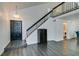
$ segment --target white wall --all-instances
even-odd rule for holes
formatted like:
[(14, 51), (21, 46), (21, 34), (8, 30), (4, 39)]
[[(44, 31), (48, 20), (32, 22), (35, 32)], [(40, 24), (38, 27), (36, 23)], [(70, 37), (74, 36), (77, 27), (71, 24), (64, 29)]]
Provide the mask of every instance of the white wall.
[(4, 49), (6, 46), (10, 41), (10, 25), (8, 17), (8, 12), (7, 14), (8, 10), (3, 9), (5, 8), (0, 8), (0, 55), (3, 53)]
[(77, 31), (79, 31), (79, 9), (78, 9), (76, 10), (75, 10), (71, 12), (64, 14), (55, 18), (56, 19), (62, 19), (63, 21), (66, 20), (67, 22), (67, 28), (68, 26), (67, 34), (67, 38), (70, 39), (76, 37), (77, 37), (76, 32)]
[[(79, 18), (78, 14), (76, 15), (70, 16), (62, 19), (67, 21), (67, 38), (69, 39), (77, 37), (76, 32), (77, 31), (79, 31)], [(78, 17), (77, 18), (77, 16), (78, 16)]]
[(23, 31), (23, 39), (25, 39), (26, 35), (26, 29), (27, 29), (37, 21), (47, 13), (49, 12), (47, 11), (49, 11), (55, 6), (59, 4), (57, 3), (47, 3), (49, 4), (44, 4), (40, 5), (27, 8), (25, 8), (18, 11), (20, 12), (18, 12), (22, 17), (23, 21), (22, 19), (23, 23), (22, 26), (23, 24), (23, 29), (22, 27)]
[(70, 20), (67, 20), (67, 28), (68, 26), (67, 37), (69, 39), (77, 37), (76, 36), (76, 28), (78, 23), (76, 21), (78, 20), (75, 20), (71, 19), (72, 20), (68, 19)]
[[(50, 17), (43, 25), (38, 28), (46, 28), (48, 32), (47, 31), (48, 35), (48, 41), (51, 40), (58, 41), (63, 40), (63, 35), (64, 29), (63, 25), (64, 27), (63, 22), (61, 19), (57, 19), (55, 22), (53, 21), (54, 19)], [(61, 35), (60, 36), (60, 34), (61, 34)]]
[[(64, 24), (63, 26), (63, 21), (59, 19), (58, 18), (56, 22), (53, 22), (54, 19), (50, 17), (43, 25), (38, 28), (39, 30), (39, 28), (43, 28), (47, 29), (47, 40), (50, 41), (54, 40), (55, 41), (59, 41), (63, 40), (64, 28), (63, 29)], [(38, 43), (37, 34), (37, 30), (33, 32), (26, 40), (28, 45)]]

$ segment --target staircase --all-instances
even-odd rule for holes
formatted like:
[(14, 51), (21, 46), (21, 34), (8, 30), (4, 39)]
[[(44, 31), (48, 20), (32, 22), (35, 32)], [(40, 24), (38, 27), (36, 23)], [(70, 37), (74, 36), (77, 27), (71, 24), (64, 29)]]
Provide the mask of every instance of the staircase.
[(29, 37), (32, 33), (44, 23), (48, 20), (49, 17), (53, 17), (54, 18), (61, 15), (68, 13), (75, 10), (79, 9), (79, 3), (75, 2), (63, 2), (61, 3), (55, 7), (45, 15), (41, 18), (35, 23), (26, 30), (27, 37), (25, 39)]

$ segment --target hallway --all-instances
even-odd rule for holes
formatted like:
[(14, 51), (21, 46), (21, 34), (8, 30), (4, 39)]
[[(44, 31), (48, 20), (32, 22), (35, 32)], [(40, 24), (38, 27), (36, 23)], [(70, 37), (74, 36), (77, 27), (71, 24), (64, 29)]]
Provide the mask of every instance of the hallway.
[[(20, 3), (16, 2), (15, 4), (14, 2), (13, 4), (14, 8), (11, 8), (13, 7), (11, 5), (12, 3), (3, 3), (1, 4), (2, 6), (1, 10), (5, 10), (6, 11), (3, 11), (4, 14), (2, 14), (1, 19), (0, 22), (0, 28), (1, 26), (0, 33), (0, 55), (5, 56), (75, 56), (79, 55), (79, 39), (75, 38), (78, 37), (77, 33), (79, 32), (79, 3), (73, 2), (68, 2), (70, 3), (64, 2), (58, 2), (54, 3), (56, 2), (48, 3), (36, 3), (32, 2), (32, 3), (28, 3), (27, 2), (23, 3)], [(40, 40), (40, 41), (44, 39), (44, 40), (46, 39), (41, 36), (43, 36), (47, 38), (46, 43), (48, 40), (48, 43), (46, 44), (37, 44), (39, 40)], [(46, 29), (46, 33), (42, 35), (43, 32), (40, 31), (40, 33), (42, 34), (38, 35), (39, 34), (38, 29)], [(14, 7), (17, 7), (17, 6), (21, 7), (18, 9), (19, 12), (17, 15), (17, 13), (17, 8)], [(31, 5), (31, 6), (29, 6), (29, 8), (26, 6), (25, 5)], [(6, 6), (10, 5), (9, 8)], [(13, 10), (9, 10), (9, 9), (15, 9)], [(16, 12), (16, 15), (15, 13), (14, 15), (14, 11)], [(63, 39), (63, 35), (64, 37), (66, 39)], [(34, 5), (32, 7), (32, 4), (33, 3)], [(21, 40), (25, 40), (26, 41), (21, 41)], [(4, 5), (6, 8), (4, 9)], [(3, 17), (2, 17), (3, 15), (5, 16)], [(18, 15), (19, 17), (16, 17)], [(40, 38), (40, 39), (37, 38), (41, 37)], [(69, 9), (68, 7), (69, 5)], [(15, 15), (15, 17), (13, 16)], [(47, 36), (44, 36), (45, 35)], [(75, 39), (72, 39), (73, 38)], [(13, 41), (14, 40), (16, 41)]]
[(79, 54), (79, 43), (78, 39), (72, 39), (68, 40), (65, 40), (58, 42), (53, 41), (49, 41), (48, 44), (42, 44), (38, 45), (36, 44), (30, 45), (26, 47), (19, 48), (12, 50), (5, 51), (2, 55), (3, 56), (78, 56)]

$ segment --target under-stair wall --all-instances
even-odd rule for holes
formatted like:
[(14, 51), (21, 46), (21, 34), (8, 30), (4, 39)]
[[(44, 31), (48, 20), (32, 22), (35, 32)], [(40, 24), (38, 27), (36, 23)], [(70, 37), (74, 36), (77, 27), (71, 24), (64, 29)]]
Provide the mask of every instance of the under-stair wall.
[[(45, 23), (41, 25), (38, 29), (40, 28), (44, 28), (47, 29), (47, 41), (52, 41), (52, 40), (56, 41), (60, 41), (63, 40), (64, 29), (63, 26), (63, 21), (59, 19), (58, 19), (55, 21), (53, 21), (54, 19), (50, 17)], [(27, 41), (27, 45), (34, 44), (38, 43), (37, 34), (37, 30), (36, 30), (25, 40)], [(60, 34), (61, 34), (61, 35), (60, 36)]]

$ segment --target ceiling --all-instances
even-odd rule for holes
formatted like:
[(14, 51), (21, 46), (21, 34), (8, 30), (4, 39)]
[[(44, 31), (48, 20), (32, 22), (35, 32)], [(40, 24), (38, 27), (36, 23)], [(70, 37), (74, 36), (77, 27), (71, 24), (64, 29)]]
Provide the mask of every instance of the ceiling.
[(17, 8), (20, 9), (26, 8), (39, 5), (41, 4), (50, 3), (52, 2), (0, 2), (0, 7), (8, 8), (13, 10), (16, 9), (16, 4), (17, 6)]

